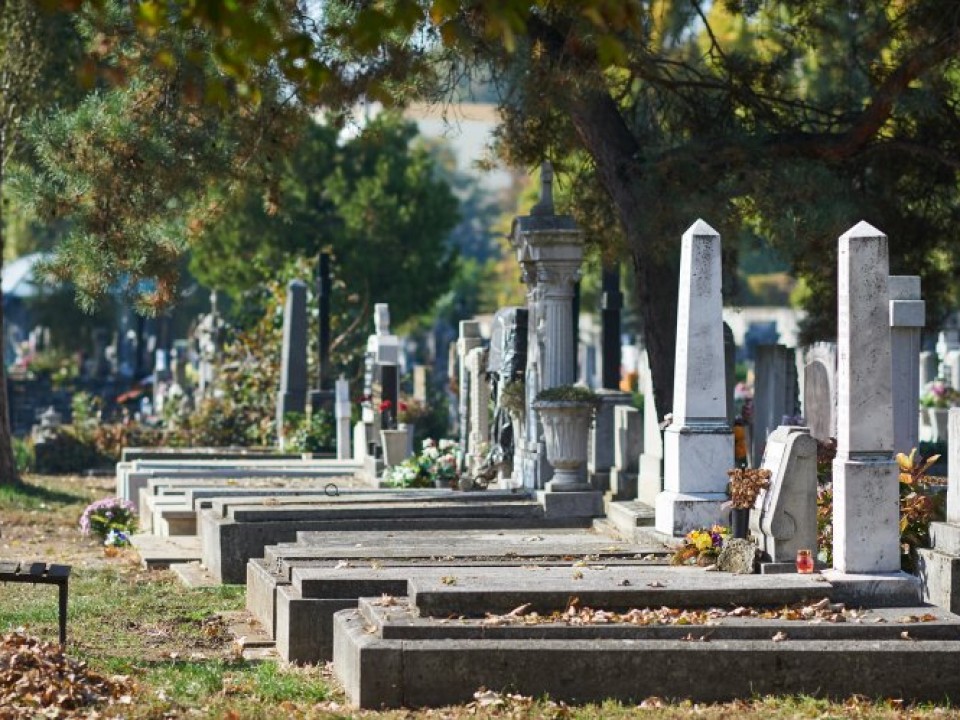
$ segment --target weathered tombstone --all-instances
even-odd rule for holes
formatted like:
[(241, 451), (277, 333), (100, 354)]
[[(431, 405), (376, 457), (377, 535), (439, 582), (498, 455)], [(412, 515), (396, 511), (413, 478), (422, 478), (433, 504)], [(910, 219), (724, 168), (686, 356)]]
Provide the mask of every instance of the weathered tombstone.
[(838, 303), (838, 395), (837, 454), (833, 464), (834, 490), (833, 500), (834, 568), (843, 573), (892, 573), (900, 570), (899, 494), (898, 467), (893, 458), (893, 417), (888, 278), (889, 274), (887, 236), (862, 220), (839, 240)]
[(349, 393), (349, 382), (341, 376), (335, 383), (335, 410), (337, 453), (337, 459), (349, 459), (351, 455), (350, 428), (351, 408)]
[(727, 422), (732, 428), (736, 415), (736, 410), (734, 394), (736, 383), (736, 354), (737, 350), (736, 346), (735, 337), (732, 328), (724, 321), (723, 326), (724, 358), (725, 368), (727, 411)]
[(769, 435), (761, 467), (771, 471), (770, 487), (760, 494), (751, 512), (750, 523), (752, 535), (756, 538), (764, 560), (769, 564), (761, 564), (762, 572), (794, 571), (797, 550), (808, 549), (815, 553), (817, 548), (817, 446), (807, 427), (779, 426)]
[(753, 408), (752, 453), (755, 463), (763, 457), (768, 435), (774, 431), (782, 422), (784, 417), (795, 417), (799, 412), (798, 390), (795, 351), (782, 345), (759, 345), (756, 350), (755, 385)]
[(304, 413), (306, 408), (307, 390), (307, 331), (306, 284), (299, 280), (293, 280), (288, 284), (284, 313), (280, 387), (277, 398), (276, 418), (278, 438), (281, 450), (284, 446), (283, 428), (285, 416), (289, 413)]
[(460, 438), (460, 447), (465, 450), (468, 445), (470, 434), (469, 416), (470, 378), (466, 362), (469, 353), (482, 345), (482, 340), (479, 323), (475, 321), (460, 321), (460, 333), (457, 346), (458, 386), (458, 411)]
[(491, 339), (487, 364), (487, 373), (494, 402), (491, 436), (491, 442), (495, 445), (494, 454), (500, 465), (500, 480), (504, 482), (517, 480), (514, 463), (514, 456), (517, 440), (521, 438), (525, 409), (515, 410), (512, 417), (504, 402), (504, 395), (508, 384), (523, 381), (526, 366), (528, 333), (527, 322), (528, 310), (518, 307), (500, 308), (494, 315), (491, 330)]
[(895, 450), (907, 453), (918, 446), (919, 421), (920, 349), (921, 331), (925, 323), (925, 304), (921, 298), (920, 276), (889, 276), (893, 411), (893, 446)]
[(394, 363), (385, 362), (377, 364), (373, 389), (374, 407), (379, 417), (378, 425), (380, 429), (392, 430), (397, 428), (397, 419), (399, 388), (399, 375), (398, 366)]
[(614, 408), (614, 457), (613, 466), (610, 471), (610, 489), (611, 499), (615, 501), (633, 500), (637, 495), (637, 487), (640, 456), (644, 449), (643, 416), (638, 409), (630, 405), (619, 405)]
[(727, 471), (734, 466), (733, 434), (727, 420), (727, 389), (723, 338), (721, 245), (719, 234), (703, 220), (698, 220), (683, 234), (681, 254), (673, 415), (673, 421), (664, 432), (664, 490), (656, 497), (656, 529), (676, 537), (697, 527), (710, 526), (720, 520), (722, 503), (726, 500)]
[(639, 463), (637, 500), (652, 507), (655, 503), (657, 496), (663, 489), (663, 441), (653, 388), (648, 354), (644, 350), (640, 360), (642, 389), (644, 399), (643, 414), (643, 448)]
[(817, 343), (804, 350), (803, 415), (813, 437), (818, 441), (825, 442), (837, 436), (837, 386), (836, 381), (837, 359), (837, 346), (833, 343)]
[(489, 386), (486, 381), (488, 349), (478, 346), (468, 353), (465, 364), (469, 375), (469, 430), (468, 442), (465, 449), (467, 457), (465, 462), (471, 473), (475, 474), (489, 448), (490, 430), (490, 412), (489, 407), (490, 399)]
[(948, 417), (949, 439), (948, 484), (945, 522), (932, 522), (930, 526), (931, 548), (918, 548), (918, 574), (922, 586), (924, 599), (954, 613), (960, 612), (960, 408), (950, 408)]
[(604, 388), (597, 391), (600, 402), (597, 408), (593, 425), (590, 432), (590, 437), (587, 468), (589, 481), (596, 490), (604, 492), (610, 489), (610, 475), (614, 462), (614, 454), (616, 438), (615, 422), (614, 418), (617, 408), (631, 405), (632, 394), (618, 390), (609, 390)]

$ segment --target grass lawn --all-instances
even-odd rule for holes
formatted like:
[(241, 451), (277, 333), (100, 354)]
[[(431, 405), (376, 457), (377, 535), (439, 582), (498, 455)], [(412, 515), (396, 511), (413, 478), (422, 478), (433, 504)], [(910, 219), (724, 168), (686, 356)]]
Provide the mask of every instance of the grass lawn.
[[(641, 707), (610, 704), (573, 708), (541, 700), (487, 694), (468, 705), (425, 711), (361, 712), (350, 709), (326, 667), (295, 667), (269, 660), (254, 662), (241, 659), (219, 613), (243, 609), (245, 591), (240, 585), (208, 589), (184, 589), (169, 572), (142, 572), (132, 551), (108, 559), (96, 541), (79, 535), (76, 522), (88, 501), (112, 495), (113, 478), (31, 477), (19, 488), (0, 487), (0, 557), (66, 562), (72, 565), (67, 652), (102, 674), (128, 676), (133, 684), (131, 704), (96, 708), (101, 717), (154, 718), (204, 717), (217, 718), (343, 718), (351, 717), (406, 718), (580, 718), (587, 719), (639, 717), (676, 718), (923, 718), (960, 717), (959, 711), (943, 707), (902, 707), (895, 703), (853, 698), (842, 704), (807, 698), (761, 698), (717, 705), (671, 704), (649, 698)], [(21, 627), (45, 640), (56, 640), (57, 616), (56, 591), (53, 586), (0, 584), (0, 632)], [(6, 714), (0, 706), (0, 719), (19, 716)]]

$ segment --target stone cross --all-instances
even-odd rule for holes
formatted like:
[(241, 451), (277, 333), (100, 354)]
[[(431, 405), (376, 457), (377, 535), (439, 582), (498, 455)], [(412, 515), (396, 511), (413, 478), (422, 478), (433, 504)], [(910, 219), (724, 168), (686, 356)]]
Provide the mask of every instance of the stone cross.
[(920, 348), (921, 332), (925, 322), (925, 304), (921, 298), (920, 276), (889, 276), (889, 313), (891, 333), (891, 351), (893, 410), (893, 447), (895, 451), (907, 453), (918, 445), (918, 426), (920, 375)]
[(289, 413), (304, 413), (306, 408), (307, 388), (307, 313), (306, 299), (307, 287), (302, 280), (293, 280), (288, 284), (284, 312), (280, 387), (277, 398), (276, 416), (277, 430), (280, 447), (284, 447), (283, 427), (285, 416)]
[(893, 411), (890, 333), (888, 241), (882, 232), (863, 221), (840, 237), (838, 263), (838, 397), (837, 454), (833, 464), (834, 488), (833, 520), (835, 569), (843, 573), (888, 573), (900, 570), (899, 496), (898, 467), (893, 458)]
[(712, 525), (720, 520), (722, 503), (726, 500), (727, 472), (734, 464), (733, 434), (727, 420), (727, 397), (722, 312), (721, 236), (703, 220), (698, 220), (682, 235), (673, 415), (673, 421), (664, 434), (664, 490), (656, 497), (656, 527), (658, 531), (675, 536), (682, 535), (694, 528)]

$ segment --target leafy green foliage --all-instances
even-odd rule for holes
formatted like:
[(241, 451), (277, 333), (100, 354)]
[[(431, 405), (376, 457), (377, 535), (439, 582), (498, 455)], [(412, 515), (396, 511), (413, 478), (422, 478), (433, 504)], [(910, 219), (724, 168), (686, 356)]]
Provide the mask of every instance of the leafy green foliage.
[(335, 290), (332, 296), (333, 350), (344, 348), (353, 356), (369, 331), (374, 302), (389, 302), (392, 322), (395, 326), (429, 309), (450, 286), (456, 270), (456, 256), (445, 240), (457, 220), (457, 202), (446, 183), (436, 177), (436, 164), (426, 149), (413, 143), (416, 127), (388, 114), (371, 121), (355, 138), (341, 143), (337, 127), (311, 123), (298, 146), (280, 163), (279, 172), (266, 187), (251, 187), (231, 202), (217, 222), (212, 224), (192, 254), (191, 269), (204, 284), (225, 290), (239, 300), (249, 289), (275, 277), (276, 269), (294, 257), (315, 258), (322, 249), (332, 253)]

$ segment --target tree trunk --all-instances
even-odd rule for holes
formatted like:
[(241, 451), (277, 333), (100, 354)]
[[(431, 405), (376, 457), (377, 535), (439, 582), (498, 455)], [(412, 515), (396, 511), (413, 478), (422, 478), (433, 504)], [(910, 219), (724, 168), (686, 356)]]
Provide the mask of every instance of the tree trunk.
[(676, 332), (678, 277), (677, 267), (665, 253), (652, 251), (648, 239), (644, 237), (641, 220), (646, 209), (636, 189), (637, 162), (631, 159), (639, 156), (641, 149), (636, 139), (625, 124), (610, 95), (595, 91), (578, 94), (571, 93), (568, 110), (585, 148), (595, 161), (598, 175), (618, 212), (620, 222), (632, 252), (634, 271), (636, 277), (637, 307), (643, 321), (642, 334), (648, 354), (657, 413), (661, 419), (672, 410)]
[[(9, 402), (7, 388), (7, 374), (5, 362), (5, 327), (2, 286), (0, 288), (0, 485), (10, 485), (19, 482), (19, 478), (13, 452), (11, 427), (9, 415)], [(3, 259), (5, 247), (3, 204), (0, 200), (0, 272), (3, 268)], [(0, 198), (2, 198), (2, 193), (4, 177), (4, 145), (0, 136)]]

